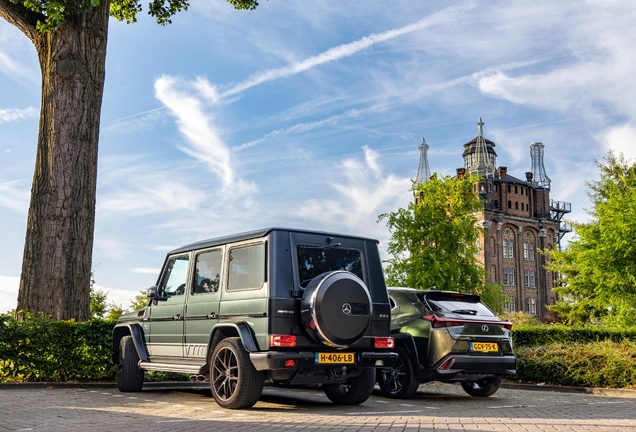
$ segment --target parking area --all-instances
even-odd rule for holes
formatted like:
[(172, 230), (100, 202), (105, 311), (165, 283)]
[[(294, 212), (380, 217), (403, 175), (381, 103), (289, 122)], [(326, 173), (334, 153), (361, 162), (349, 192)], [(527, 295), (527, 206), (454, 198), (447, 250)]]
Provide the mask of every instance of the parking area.
[(319, 388), (292, 389), (267, 385), (258, 403), (251, 409), (237, 411), (221, 409), (213, 400), (204, 385), (188, 385), (181, 388), (148, 388), (139, 393), (121, 393), (113, 387), (76, 386), (68, 388), (0, 388), (0, 430), (21, 431), (111, 431), (115, 430), (138, 431), (249, 431), (282, 430), (359, 431), (485, 431), (636, 431), (636, 398), (617, 395), (610, 396), (511, 389), (502, 389), (490, 398), (474, 398), (466, 395), (460, 386), (432, 383), (420, 386), (415, 398), (407, 400), (392, 400), (383, 398), (377, 389), (369, 400), (359, 406), (340, 406), (332, 404)]

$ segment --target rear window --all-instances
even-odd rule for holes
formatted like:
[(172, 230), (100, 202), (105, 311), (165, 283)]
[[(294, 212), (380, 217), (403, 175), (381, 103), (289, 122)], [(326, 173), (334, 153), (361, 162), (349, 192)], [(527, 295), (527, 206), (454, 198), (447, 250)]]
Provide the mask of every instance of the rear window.
[(490, 317), (495, 316), (491, 310), (486, 305), (482, 303), (477, 295), (463, 294), (437, 293), (429, 293), (422, 296), (424, 303), (428, 305), (432, 310), (447, 313), (454, 313), (463, 315), (482, 316), (486, 316)]
[(306, 245), (297, 245), (298, 279), (302, 287), (306, 287), (309, 282), (318, 275), (325, 272), (341, 270), (349, 271), (357, 276), (364, 281), (361, 264), (362, 260), (360, 251), (356, 249), (350, 249), (335, 247), (327, 248), (318, 246)]

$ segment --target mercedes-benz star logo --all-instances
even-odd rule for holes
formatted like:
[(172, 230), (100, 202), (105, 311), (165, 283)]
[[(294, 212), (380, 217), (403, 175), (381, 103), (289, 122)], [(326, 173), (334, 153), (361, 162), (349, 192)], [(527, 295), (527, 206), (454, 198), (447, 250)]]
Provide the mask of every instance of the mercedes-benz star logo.
[(344, 303), (342, 306), (342, 312), (345, 314), (351, 314), (352, 308), (350, 304), (348, 303)]
[(488, 332), (489, 328), (488, 325), (482, 325), (482, 327), (481, 328), (483, 332)]

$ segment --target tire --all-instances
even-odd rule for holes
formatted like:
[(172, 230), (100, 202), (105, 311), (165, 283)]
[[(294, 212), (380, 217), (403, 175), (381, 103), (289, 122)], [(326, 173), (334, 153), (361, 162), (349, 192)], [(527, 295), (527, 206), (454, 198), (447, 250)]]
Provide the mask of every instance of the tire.
[(362, 280), (352, 273), (345, 271), (332, 271), (320, 274), (311, 280), (304, 291), (301, 303), (301, 319), (308, 334), (316, 341), (330, 347), (346, 348), (362, 338), (371, 324), (372, 316), (372, 302), (368, 289)]
[(266, 373), (257, 371), (252, 364), (240, 338), (234, 337), (223, 339), (215, 348), (210, 359), (210, 385), (213, 397), (219, 406), (230, 409), (239, 409), (248, 408), (254, 405), (262, 394)]
[(345, 384), (323, 384), (323, 389), (325, 394), (333, 403), (341, 405), (357, 405), (366, 401), (372, 394), (375, 383), (375, 369), (371, 368), (365, 368), (361, 375), (351, 378)]
[(118, 388), (120, 392), (138, 392), (142, 390), (144, 378), (144, 371), (138, 367), (139, 357), (135, 346), (131, 336), (124, 336), (120, 341), (119, 359), (118, 366)]
[(462, 387), (466, 393), (471, 396), (478, 397), (487, 397), (492, 395), (497, 392), (500, 386), (501, 382), (501, 378), (497, 377), (487, 377), (481, 380), (473, 381), (465, 381), (461, 382)]
[(416, 392), (419, 386), (418, 372), (411, 357), (405, 349), (401, 348), (396, 348), (394, 352), (398, 353), (398, 360), (393, 368), (384, 368), (379, 371), (378, 382), (381, 392), (385, 397), (397, 399), (403, 399), (412, 397)]

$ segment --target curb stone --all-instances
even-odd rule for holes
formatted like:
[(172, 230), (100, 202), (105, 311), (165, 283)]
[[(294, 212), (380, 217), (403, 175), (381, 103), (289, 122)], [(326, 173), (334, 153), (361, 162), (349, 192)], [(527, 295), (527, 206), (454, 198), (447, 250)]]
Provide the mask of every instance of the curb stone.
[(519, 383), (508, 380), (503, 380), (500, 388), (519, 390), (556, 392), (565, 393), (591, 394), (595, 395), (612, 396), (636, 398), (636, 390), (630, 389), (618, 389), (594, 387), (583, 387), (567, 386), (551, 385), (540, 383), (535, 384)]

